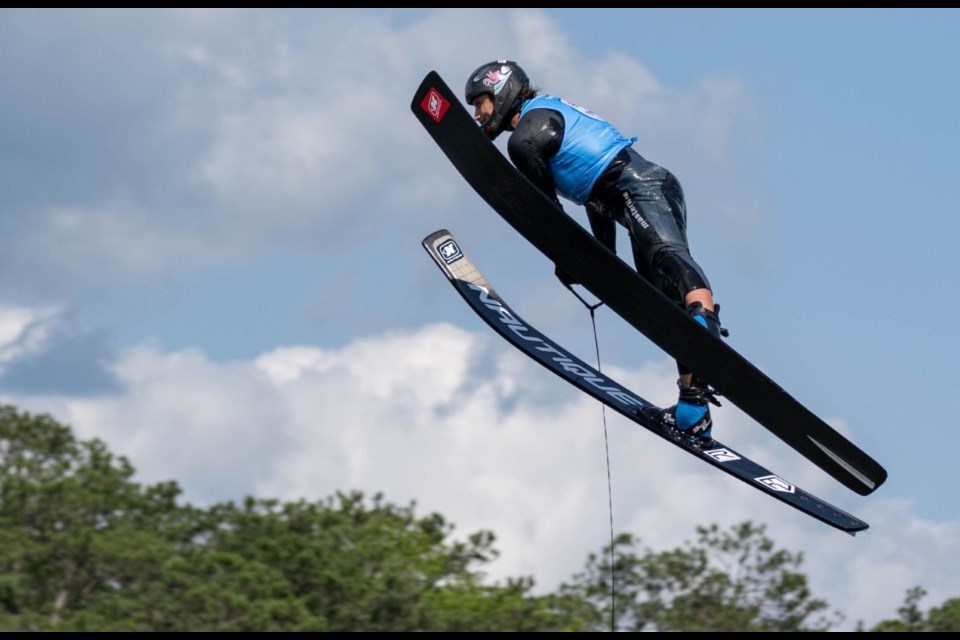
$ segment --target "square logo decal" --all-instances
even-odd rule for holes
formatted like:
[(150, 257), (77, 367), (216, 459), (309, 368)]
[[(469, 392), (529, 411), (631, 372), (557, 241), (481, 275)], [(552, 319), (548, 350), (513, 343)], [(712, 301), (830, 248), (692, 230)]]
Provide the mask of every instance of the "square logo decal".
[(463, 257), (463, 254), (456, 242), (451, 239), (440, 244), (436, 249), (446, 264), (449, 265)]
[(439, 92), (431, 88), (421, 103), (421, 107), (438, 123), (442, 120), (450, 105)]

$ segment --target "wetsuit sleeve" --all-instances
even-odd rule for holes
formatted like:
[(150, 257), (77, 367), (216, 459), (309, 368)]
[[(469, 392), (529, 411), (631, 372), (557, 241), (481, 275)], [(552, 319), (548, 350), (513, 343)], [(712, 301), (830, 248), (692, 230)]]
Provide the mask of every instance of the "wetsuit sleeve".
[(508, 153), (511, 160), (520, 172), (528, 178), (540, 190), (560, 206), (552, 171), (548, 162), (559, 150), (564, 136), (564, 120), (560, 113), (551, 109), (533, 109), (522, 116), (508, 143)]

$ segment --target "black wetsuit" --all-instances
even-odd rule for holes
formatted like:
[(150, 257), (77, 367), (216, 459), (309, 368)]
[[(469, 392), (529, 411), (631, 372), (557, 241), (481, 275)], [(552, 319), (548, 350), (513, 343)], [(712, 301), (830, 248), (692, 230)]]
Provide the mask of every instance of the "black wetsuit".
[[(686, 210), (683, 191), (679, 182), (669, 171), (645, 159), (630, 146), (624, 146), (600, 173), (584, 202), (591, 228), (596, 238), (616, 253), (616, 222), (628, 228), (636, 270), (682, 307), (686, 294), (695, 289), (710, 288), (707, 278), (690, 254), (686, 233)], [(520, 119), (508, 142), (508, 153), (515, 166), (543, 192), (559, 204), (557, 184), (551, 162), (558, 159), (567, 132), (563, 112), (550, 108), (538, 107), (523, 111)]]

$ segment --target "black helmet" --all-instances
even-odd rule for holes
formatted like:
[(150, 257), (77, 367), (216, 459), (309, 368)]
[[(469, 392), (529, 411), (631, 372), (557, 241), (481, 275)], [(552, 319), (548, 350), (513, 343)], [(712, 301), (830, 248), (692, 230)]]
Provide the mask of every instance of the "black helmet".
[(522, 102), (521, 97), (530, 87), (529, 77), (516, 62), (501, 59), (483, 65), (474, 71), (467, 80), (465, 91), (466, 102), (471, 105), (476, 97), (485, 93), (491, 95), (493, 102), (493, 115), (483, 124), (483, 130), (492, 141), (508, 126), (511, 119), (519, 110)]

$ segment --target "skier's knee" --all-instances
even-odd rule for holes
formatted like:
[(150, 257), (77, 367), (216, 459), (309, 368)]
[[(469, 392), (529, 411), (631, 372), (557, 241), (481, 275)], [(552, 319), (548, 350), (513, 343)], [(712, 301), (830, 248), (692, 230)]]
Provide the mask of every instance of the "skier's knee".
[(652, 262), (656, 270), (660, 272), (667, 281), (672, 283), (677, 290), (684, 296), (690, 292), (699, 289), (711, 289), (705, 274), (685, 249), (672, 246), (665, 246), (657, 251), (653, 257)]

